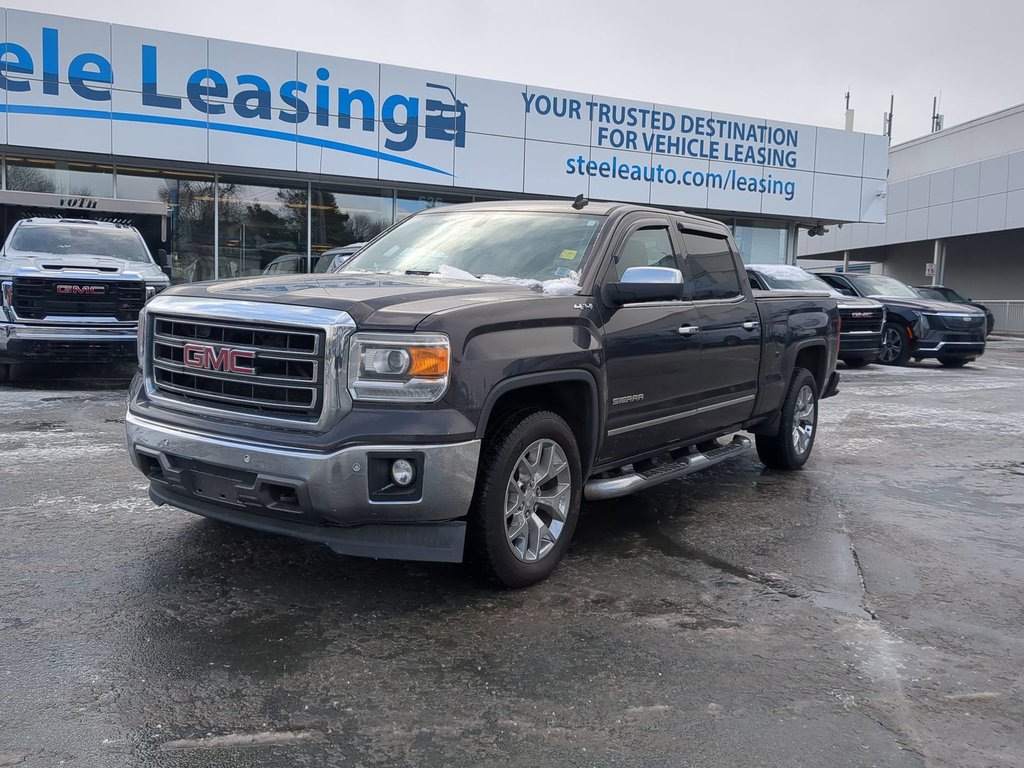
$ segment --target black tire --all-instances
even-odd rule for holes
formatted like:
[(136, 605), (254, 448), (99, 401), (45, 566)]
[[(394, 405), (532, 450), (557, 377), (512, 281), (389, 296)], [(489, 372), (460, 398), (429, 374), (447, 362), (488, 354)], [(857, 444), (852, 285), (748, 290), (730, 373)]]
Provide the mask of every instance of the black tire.
[(849, 368), (860, 368), (866, 366), (875, 361), (874, 360), (866, 358), (842, 358), (842, 362)]
[(938, 356), (938, 361), (943, 367), (952, 368), (960, 368), (965, 366), (971, 359), (960, 357)]
[(883, 330), (883, 340), (882, 349), (877, 362), (887, 365), (902, 366), (907, 363), (912, 353), (911, 344), (907, 329), (902, 325), (895, 323), (885, 323)]
[[(563, 419), (552, 412), (526, 410), (510, 415), (486, 441), (481, 459), (476, 491), (469, 515), (466, 548), (466, 561), (487, 581), (504, 587), (522, 588), (544, 580), (554, 571), (569, 545), (577, 524), (582, 493), (582, 472), (578, 446), (573, 432)], [(520, 462), (531, 458), (529, 454), (539, 443), (542, 447), (557, 446), (566, 462), (562, 465), (556, 453), (551, 468), (558, 468), (558, 474), (530, 488), (511, 489), (516, 477), (523, 478)], [(562, 511), (563, 521), (559, 521), (544, 503), (545, 495), (559, 489), (566, 506)], [(535, 517), (544, 522), (548, 537), (536, 533), (529, 521)], [(517, 523), (517, 516), (525, 532), (522, 538), (514, 539), (510, 531)], [(523, 513), (506, 511), (514, 498), (523, 509)], [(530, 560), (530, 542), (535, 543), (534, 559)], [(569, 490), (565, 492), (564, 481), (569, 481)]]
[[(801, 468), (807, 461), (811, 453), (816, 435), (816, 429), (818, 410), (818, 384), (808, 369), (797, 368), (794, 372), (783, 404), (778, 432), (773, 435), (756, 435), (756, 447), (759, 459), (770, 469), (793, 470)], [(798, 440), (796, 432), (798, 428), (806, 432), (808, 425), (810, 429), (807, 441)], [(804, 414), (807, 406), (806, 399), (809, 390), (810, 406), (809, 420)]]

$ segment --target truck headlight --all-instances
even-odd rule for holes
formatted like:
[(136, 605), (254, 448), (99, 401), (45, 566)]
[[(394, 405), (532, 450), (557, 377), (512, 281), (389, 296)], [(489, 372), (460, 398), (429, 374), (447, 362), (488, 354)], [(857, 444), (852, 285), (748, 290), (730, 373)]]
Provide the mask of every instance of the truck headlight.
[(137, 357), (140, 369), (144, 367), (146, 337), (147, 315), (147, 311), (144, 307), (140, 312), (138, 320), (137, 333)]
[(449, 378), (450, 346), (447, 336), (435, 334), (357, 333), (350, 340), (348, 354), (348, 376), (349, 392), (354, 400), (388, 402), (435, 402), (443, 396), (447, 388)]

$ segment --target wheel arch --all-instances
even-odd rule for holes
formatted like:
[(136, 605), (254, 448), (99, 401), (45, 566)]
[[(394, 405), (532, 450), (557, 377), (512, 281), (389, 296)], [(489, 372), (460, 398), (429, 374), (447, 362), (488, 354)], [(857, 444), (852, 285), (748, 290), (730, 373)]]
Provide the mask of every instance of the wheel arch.
[(504, 416), (523, 408), (535, 407), (539, 410), (549, 410), (564, 418), (577, 436), (584, 478), (589, 474), (597, 454), (600, 431), (601, 412), (598, 386), (592, 375), (582, 370), (560, 370), (516, 376), (498, 383), (488, 394), (481, 409), (475, 436), (482, 439), (499, 424)]

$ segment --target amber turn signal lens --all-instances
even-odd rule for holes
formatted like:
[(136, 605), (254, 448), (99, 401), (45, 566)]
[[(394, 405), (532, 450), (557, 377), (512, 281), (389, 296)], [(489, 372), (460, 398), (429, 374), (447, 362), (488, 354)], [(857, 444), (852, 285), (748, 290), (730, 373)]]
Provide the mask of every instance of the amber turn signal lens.
[(449, 349), (440, 347), (409, 347), (408, 351), (411, 358), (411, 362), (407, 375), (411, 377), (441, 377), (447, 375), (449, 368)]

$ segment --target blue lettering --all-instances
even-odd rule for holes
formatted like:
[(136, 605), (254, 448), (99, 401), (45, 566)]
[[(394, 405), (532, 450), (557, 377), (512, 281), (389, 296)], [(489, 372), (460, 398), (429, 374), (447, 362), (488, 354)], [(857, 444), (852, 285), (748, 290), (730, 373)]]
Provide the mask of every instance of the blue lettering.
[[(329, 126), (329, 112), (330, 89), (329, 85), (316, 85), (316, 124), (320, 126)], [(330, 71), (322, 67), (316, 70), (317, 79), (323, 82), (328, 80), (330, 76)]]
[[(418, 136), (418, 130), (419, 100), (414, 97), (407, 97), (396, 94), (387, 98), (382, 105), (381, 118), (386, 129), (397, 136), (402, 136), (401, 140), (386, 139), (384, 143), (386, 148), (393, 151), (405, 151), (412, 148), (416, 143)], [(400, 106), (405, 114), (405, 122), (399, 122), (395, 117), (396, 110)]]
[(372, 95), (367, 91), (360, 89), (352, 91), (346, 88), (338, 88), (339, 103), (338, 110), (338, 127), (347, 129), (351, 127), (352, 108), (353, 102), (359, 102), (361, 110), (362, 131), (374, 132), (374, 119), (375, 105)]
[(194, 72), (187, 81), (187, 98), (195, 109), (206, 114), (224, 114), (226, 105), (219, 103), (211, 103), (205, 100), (209, 98), (215, 98), (226, 99), (228, 95), (227, 83), (223, 75), (215, 70), (209, 69), (201, 69)]
[(111, 101), (111, 88), (98, 89), (89, 87), (88, 83), (99, 83), (109, 86), (113, 84), (113, 74), (111, 64), (105, 57), (95, 53), (84, 53), (75, 57), (70, 63), (68, 73), (68, 80), (71, 87), (80, 97), (94, 101)]
[(157, 54), (157, 47), (149, 45), (142, 45), (142, 105), (171, 109), (181, 109), (181, 99), (176, 97), (163, 95), (158, 93)]
[[(31, 75), (34, 71), (34, 65), (30, 54), (25, 48), (14, 43), (7, 42), (0, 44), (0, 88), (8, 91), (23, 92), (30, 90), (30, 83), (25, 80), (16, 80), (8, 77), (6, 73)], [(13, 55), (14, 61), (6, 60), (7, 55)]]
[(531, 105), (535, 97), (535, 94), (529, 94), (526, 92), (521, 92), (524, 100), (526, 114), (529, 114), (531, 109)]
[(43, 93), (49, 95), (59, 95), (59, 34), (57, 29), (44, 27), (42, 31), (43, 88)]
[(279, 93), (282, 100), (294, 111), (290, 112), (282, 111), (279, 116), (280, 121), (295, 124), (304, 122), (309, 117), (309, 108), (305, 101), (296, 95), (296, 91), (303, 93), (307, 91), (307, 84), (300, 81), (288, 81), (282, 85)]
[[(256, 86), (252, 89), (239, 91), (235, 96), (232, 103), (236, 114), (244, 118), (255, 118), (267, 120), (272, 119), (270, 85), (264, 78), (251, 74), (243, 74), (236, 77), (238, 85), (247, 85)], [(250, 104), (253, 100), (256, 104)]]

